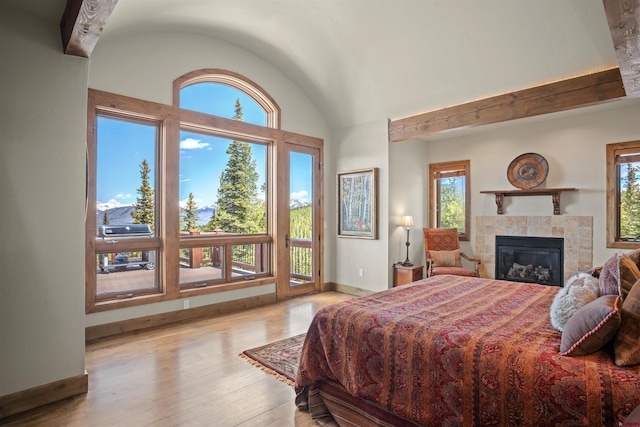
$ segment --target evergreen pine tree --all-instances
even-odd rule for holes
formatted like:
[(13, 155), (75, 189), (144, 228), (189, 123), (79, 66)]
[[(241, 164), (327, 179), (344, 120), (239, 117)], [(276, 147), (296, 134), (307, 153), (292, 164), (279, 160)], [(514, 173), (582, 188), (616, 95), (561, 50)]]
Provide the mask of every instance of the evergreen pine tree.
[[(209, 232), (218, 229), (231, 233), (253, 233), (265, 230), (264, 204), (258, 197), (258, 183), (259, 175), (257, 171), (257, 163), (252, 157), (251, 145), (241, 141), (233, 141), (229, 146), (226, 152), (229, 156), (226, 168), (221, 175), (217, 198), (217, 208), (206, 227)], [(234, 120), (242, 121), (243, 117), (242, 107), (239, 99), (236, 99)]]
[(627, 163), (626, 190), (621, 190), (620, 221), (620, 237), (625, 238), (635, 238), (640, 235), (640, 183), (638, 175), (640, 172), (640, 165), (637, 163)]
[(441, 209), (439, 226), (445, 228), (450, 227), (457, 228), (459, 232), (465, 232), (465, 206), (464, 208), (465, 198), (464, 191), (460, 191), (465, 187), (460, 187), (459, 178), (448, 178), (440, 181), (440, 207)]
[(130, 213), (131, 216), (136, 224), (149, 224), (152, 230), (154, 227), (154, 191), (150, 185), (149, 182), (150, 167), (146, 159), (143, 160), (140, 166), (141, 185), (136, 192), (140, 195), (134, 205), (134, 211)]
[(109, 223), (108, 215), (106, 211), (105, 211), (103, 215), (103, 219), (102, 224), (104, 225), (108, 225)]
[[(296, 208), (290, 210), (290, 236), (292, 240), (291, 247), (290, 271), (301, 275), (313, 277), (313, 251), (311, 247), (296, 247), (295, 239), (308, 240), (310, 244), (312, 240), (313, 222), (312, 218), (313, 214), (312, 206), (308, 205)], [(303, 280), (292, 278), (293, 281), (305, 282)]]
[(293, 239), (312, 239), (313, 223), (312, 214), (313, 216), (312, 206), (307, 205), (296, 208), (290, 210), (290, 237)]
[(181, 209), (184, 215), (182, 220), (183, 226), (183, 231), (188, 231), (197, 229), (198, 224), (198, 220), (197, 205), (195, 201), (194, 196), (192, 192), (190, 192), (185, 207)]

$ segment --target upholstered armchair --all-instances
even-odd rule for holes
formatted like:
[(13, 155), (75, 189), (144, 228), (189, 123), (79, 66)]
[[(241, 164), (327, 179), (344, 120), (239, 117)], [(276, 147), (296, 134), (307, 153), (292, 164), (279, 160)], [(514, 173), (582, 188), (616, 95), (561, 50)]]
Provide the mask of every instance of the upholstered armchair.
[[(468, 256), (461, 251), (458, 233), (456, 228), (423, 228), (425, 252), (426, 254), (426, 267), (427, 277), (443, 274), (449, 274), (463, 276), (478, 277), (480, 260)], [(474, 270), (468, 269), (462, 265), (462, 258), (473, 263)]]

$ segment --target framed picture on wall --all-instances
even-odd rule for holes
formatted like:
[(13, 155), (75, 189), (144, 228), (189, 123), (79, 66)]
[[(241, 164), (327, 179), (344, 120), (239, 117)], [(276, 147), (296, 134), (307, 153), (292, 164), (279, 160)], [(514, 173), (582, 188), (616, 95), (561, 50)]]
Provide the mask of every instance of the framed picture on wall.
[(337, 177), (337, 211), (338, 237), (370, 239), (377, 239), (377, 168), (370, 168), (344, 172), (338, 172)]

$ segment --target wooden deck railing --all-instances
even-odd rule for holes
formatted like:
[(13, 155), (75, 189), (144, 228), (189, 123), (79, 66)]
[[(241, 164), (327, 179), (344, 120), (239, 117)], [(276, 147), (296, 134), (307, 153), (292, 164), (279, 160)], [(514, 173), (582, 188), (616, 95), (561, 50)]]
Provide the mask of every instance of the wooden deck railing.
[(302, 282), (311, 281), (313, 277), (313, 264), (312, 241), (309, 239), (298, 239), (294, 238), (290, 240), (290, 277), (292, 282)]
[[(313, 277), (313, 264), (312, 243), (311, 239), (290, 239), (290, 276), (293, 282), (311, 281)], [(232, 267), (242, 270), (257, 273), (268, 271), (267, 246), (263, 243), (235, 245), (233, 254)], [(214, 246), (212, 247), (199, 247), (189, 248), (181, 251), (180, 262), (183, 266), (194, 269), (204, 266), (210, 266), (222, 268), (223, 262), (222, 246)]]

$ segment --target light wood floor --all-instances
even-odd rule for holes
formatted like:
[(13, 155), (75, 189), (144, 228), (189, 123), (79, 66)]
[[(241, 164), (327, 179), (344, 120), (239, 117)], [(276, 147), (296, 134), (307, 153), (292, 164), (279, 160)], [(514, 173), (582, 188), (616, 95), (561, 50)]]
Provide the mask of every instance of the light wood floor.
[(271, 305), (232, 314), (103, 339), (86, 345), (86, 369), (89, 374), (89, 390), (87, 394), (52, 404), (1, 421), (2, 426), (124, 426), (128, 427), (149, 426), (247, 426), (302, 427), (315, 425), (308, 414), (298, 411), (294, 404), (294, 389), (260, 370), (238, 356), (241, 351), (305, 332), (315, 314), (321, 307), (352, 297), (336, 291), (297, 298)]

